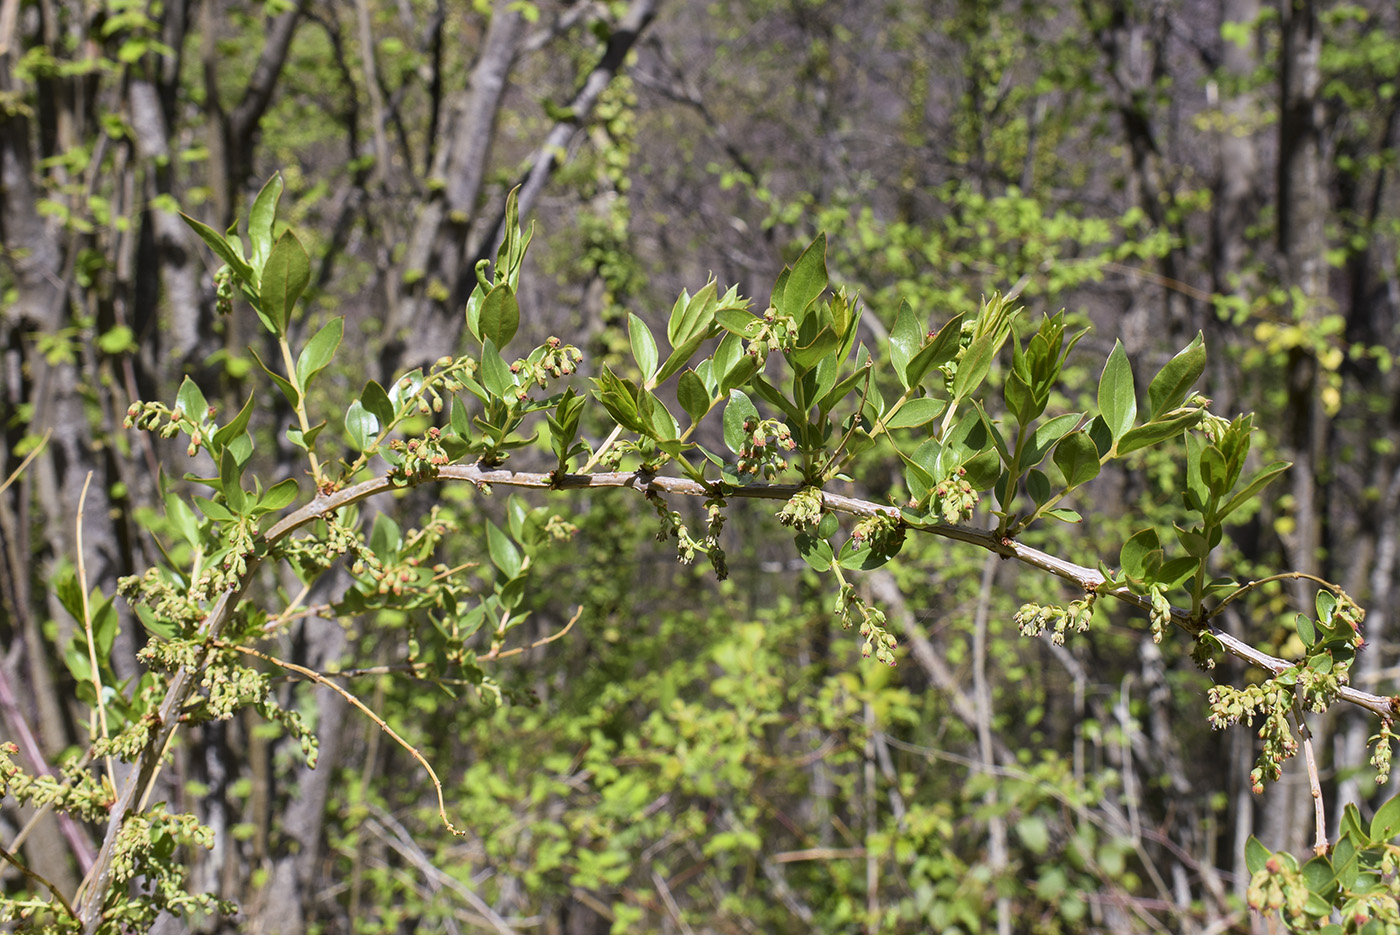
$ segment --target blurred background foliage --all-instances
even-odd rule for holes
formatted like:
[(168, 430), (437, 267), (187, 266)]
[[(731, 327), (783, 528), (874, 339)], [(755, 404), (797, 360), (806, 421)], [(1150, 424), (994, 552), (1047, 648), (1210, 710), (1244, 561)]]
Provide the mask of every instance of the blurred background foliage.
[[(714, 277), (763, 303), (778, 271), (824, 230), (833, 279), (864, 298), (869, 343), (885, 336), (903, 299), (935, 329), (992, 291), (1020, 287), (1027, 323), (1060, 309), (1094, 328), (1067, 369), (1066, 393), (1094, 394), (1097, 362), (1120, 337), (1141, 374), (1154, 372), (1199, 329), (1212, 355), (1202, 389), (1223, 416), (1255, 408), (1269, 438), (1255, 456), (1297, 463), (1232, 530), (1230, 574), (1296, 569), (1337, 581), (1370, 611), (1357, 685), (1388, 691), (1397, 657), (1389, 626), (1397, 573), (1400, 188), (1396, 186), (1400, 13), (1392, 2), (858, 0), (370, 1), (323, 5), (298, 0), (0, 1), (0, 334), (4, 364), (0, 475), (48, 439), (34, 467), (0, 495), (4, 733), (34, 738), (29, 769), (53, 768), (82, 743), (87, 716), (62, 653), (75, 624), (48, 584), (73, 566), (81, 517), (89, 579), (103, 588), (154, 563), (160, 477), (190, 470), (183, 452), (119, 428), (131, 399), (171, 399), (187, 373), (221, 412), (241, 406), (263, 334), (244, 309), (215, 315), (214, 265), (176, 210), (223, 229), (274, 170), (286, 179), (282, 216), (300, 231), (314, 263), (306, 333), (343, 314), (348, 341), (321, 391), (337, 397), (458, 350), (475, 259), (495, 254), (506, 191), (517, 184), (536, 238), (519, 291), (530, 341), (556, 334), (586, 350), (579, 388), (605, 364), (628, 376), (627, 312), (660, 328), (676, 294)], [(463, 840), (441, 829), (429, 786), (412, 761), (328, 692), (286, 680), (282, 698), (321, 734), (320, 766), (312, 773), (280, 731), (247, 716), (201, 728), (177, 751), (162, 794), (219, 833), (214, 850), (193, 852), (194, 886), (238, 897), (243, 915), (201, 928), (271, 932), (1079, 932), (1246, 931), (1244, 841), (1303, 851), (1312, 811), (1300, 765), (1259, 798), (1250, 794), (1253, 733), (1208, 729), (1203, 675), (1180, 641), (1153, 645), (1138, 614), (1100, 605), (1091, 632), (1062, 647), (1019, 636), (1011, 616), (1021, 601), (1073, 598), (969, 547), (921, 539), (859, 584), (889, 615), (904, 648), (893, 671), (863, 659), (767, 506), (737, 503), (724, 534), (732, 577), (675, 563), (638, 498), (604, 491), (527, 498), (578, 531), (531, 546), (534, 576), (519, 644), (569, 633), (510, 659), (482, 663), (500, 696), (414, 680), (404, 666), (433, 632), (414, 611), (308, 615), (278, 639), (277, 655), (310, 667), (363, 671), (345, 682), (439, 767)], [(1027, 543), (1092, 567), (1137, 528), (1179, 521), (1179, 453), (1146, 452), (1093, 482), (1083, 524), (1030, 531)], [(397, 512), (438, 517), (448, 531), (435, 554), (489, 588), (484, 521), (506, 524), (505, 494), (413, 491)], [(1330, 814), (1384, 800), (1364, 767), (1368, 720), (1340, 709), (1313, 722)], [(1299, 641), (1290, 621), (1311, 597), (1280, 583), (1226, 615), (1232, 633), (1273, 652)], [(24, 858), (70, 892), (80, 875), (82, 840), (36, 834)], [(880, 501), (902, 489), (898, 463), (860, 461), (845, 491)], [(111, 664), (122, 679), (136, 675), (141, 628), (124, 605)], [(274, 451), (290, 413), (269, 399), (252, 420)], [(547, 470), (545, 447), (515, 453), (512, 467)], [(0, 828), (7, 843), (30, 816), (5, 808)], [(82, 517), (77, 492), (89, 470), (96, 476)], [(1252, 677), (1224, 662), (1222, 680)]]

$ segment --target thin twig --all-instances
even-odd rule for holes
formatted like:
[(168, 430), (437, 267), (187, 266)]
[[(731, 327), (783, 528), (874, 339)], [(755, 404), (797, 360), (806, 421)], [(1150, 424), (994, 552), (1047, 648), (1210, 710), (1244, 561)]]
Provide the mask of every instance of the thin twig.
[(26, 866), (1, 845), (0, 847), (0, 857), (13, 866), (27, 878), (41, 885), (48, 890), (71, 918), (77, 921), (78, 917), (74, 909), (56, 886), (43, 876)]
[(443, 788), (439, 778), (429, 762), (415, 747), (401, 736), (383, 719), (351, 693), (319, 672), (278, 658), (252, 648), (219, 640), (212, 640), (210, 645), (255, 657), (300, 675), (335, 692), (368, 717), (419, 763), (430, 777), (436, 791), (440, 818), (446, 828), (454, 835), (465, 836), (467, 832), (457, 827), (447, 816)]
[(693, 935), (693, 930), (680, 914), (680, 910), (669, 887), (659, 871), (652, 869), (652, 878), (667, 910), (673, 920), (685, 935)]
[(1311, 734), (1300, 705), (1295, 700), (1294, 709), (1302, 741), (1303, 751), (1310, 791), (1314, 805), (1315, 829), (1315, 840), (1313, 848), (1316, 855), (1320, 856), (1326, 853), (1329, 846), (1327, 841), (1325, 807)]
[(478, 657), (478, 661), (493, 661), (520, 654), (547, 644), (559, 639), (568, 633), (581, 616), (584, 608), (580, 604), (578, 609), (561, 630), (556, 633), (538, 640), (527, 646), (518, 647), (502, 652), (495, 648), (486, 655)]
[(0, 493), (4, 492), (23, 472), (27, 467), (43, 450), (52, 434), (53, 428), (48, 428), (33, 449), (29, 452), (14, 471), (0, 483)]
[[(91, 678), (96, 700), (96, 707), (102, 739), (106, 742), (110, 737), (103, 689), (96, 651), (88, 589), (83, 536), (83, 524), (85, 503), (93, 473), (88, 471), (79, 498), (76, 515), (76, 545), (78, 578), (80, 591), (84, 632), (86, 638)], [(109, 753), (104, 759), (108, 780), (116, 789), (116, 778), (112, 759)]]
[(458, 894), (501, 935), (515, 935), (515, 930), (478, 894), (449, 874), (444, 873), (417, 845), (412, 836), (392, 815), (377, 805), (370, 805), (377, 817), (368, 819), (365, 824), (366, 829), (372, 832), (408, 861), (421, 873)]

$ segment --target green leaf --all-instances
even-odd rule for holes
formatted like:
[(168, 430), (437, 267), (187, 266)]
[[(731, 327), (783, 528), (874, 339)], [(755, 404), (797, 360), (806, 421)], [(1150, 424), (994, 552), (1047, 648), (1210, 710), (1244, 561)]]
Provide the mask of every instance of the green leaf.
[(1052, 492), (1049, 478), (1041, 471), (1037, 469), (1031, 469), (1025, 476), (1026, 491), (1037, 507), (1044, 505), (1050, 498)]
[(508, 283), (500, 283), (490, 290), (482, 301), (477, 317), (478, 336), (483, 342), (490, 340), (498, 350), (504, 349), (517, 332), (520, 320), (520, 314), (517, 300), (514, 291)]
[(1357, 848), (1349, 836), (1344, 833), (1334, 847), (1331, 856), (1331, 860), (1335, 870), (1335, 880), (1344, 887), (1351, 888), (1355, 883), (1360, 870)]
[(484, 337), (481, 355), (481, 368), (479, 374), (486, 389), (493, 398), (504, 400), (509, 403), (517, 402), (516, 395), (510, 392), (515, 386), (515, 379), (508, 366), (497, 349), (493, 339), (489, 337)]
[(877, 548), (867, 543), (857, 545), (856, 540), (849, 540), (844, 544), (835, 560), (842, 568), (857, 570), (871, 570), (884, 566), (900, 552), (905, 540), (897, 537), (891, 537), (892, 541), (889, 548)]
[(241, 469), (233, 452), (229, 449), (225, 448), (220, 459), (220, 482), (227, 506), (233, 513), (241, 515), (247, 512), (247, 496), (240, 486)]
[(1326, 590), (1318, 590), (1315, 599), (1315, 605), (1319, 621), (1330, 621), (1334, 614), (1337, 603), (1335, 595)]
[(223, 505), (195, 494), (193, 498), (203, 514), (208, 518), (217, 521), (223, 522), (236, 520), (237, 516)]
[(1316, 629), (1312, 620), (1302, 613), (1297, 613), (1295, 619), (1295, 623), (1298, 634), (1300, 638), (1306, 647), (1310, 648), (1316, 643), (1317, 637)]
[(173, 527), (187, 543), (193, 546), (199, 546), (200, 540), (198, 519), (188, 505), (172, 492), (167, 492), (163, 498), (167, 517)]
[(825, 324), (808, 339), (805, 335), (799, 336), (799, 341), (806, 341), (793, 347), (787, 358), (789, 362), (799, 374), (814, 368), (825, 358), (839, 348), (841, 338), (830, 324)]
[(805, 424), (806, 420), (805, 414), (797, 408), (795, 403), (760, 375), (756, 375), (751, 382), (752, 388), (765, 400), (782, 411), (789, 421), (790, 427), (797, 431)]
[(354, 446), (361, 451), (366, 451), (378, 435), (380, 427), (378, 420), (366, 409), (360, 400), (355, 400), (347, 408), (344, 422), (346, 430)]
[(299, 492), (298, 484), (295, 478), (287, 478), (273, 486), (260, 496), (253, 513), (258, 514), (277, 511), (283, 509), (295, 501)]
[(898, 380), (903, 388), (908, 389), (911, 384), (907, 372), (909, 363), (919, 352), (923, 341), (924, 333), (922, 325), (906, 300), (901, 302), (895, 323), (890, 332), (890, 360)]
[(795, 537), (795, 542), (800, 555), (804, 561), (818, 572), (824, 572), (829, 569), (834, 559), (833, 553), (829, 543), (826, 539), (812, 536), (804, 532), (798, 532)]
[(1061, 439), (1054, 452), (1053, 461), (1063, 474), (1067, 488), (1077, 487), (1095, 478), (1099, 473), (1101, 467), (1097, 447), (1084, 431), (1075, 431)]
[(1199, 462), (1199, 467), (1201, 479), (1209, 493), (1216, 497), (1223, 496), (1229, 489), (1229, 469), (1224, 456), (1217, 447), (1210, 445), (1202, 450)]
[(316, 374), (326, 367), (333, 358), (343, 336), (344, 318), (337, 317), (326, 324), (307, 342), (296, 362), (296, 383), (303, 395)]
[(601, 374), (594, 380), (597, 396), (609, 413), (617, 423), (627, 429), (640, 434), (646, 434), (647, 430), (638, 413), (638, 388), (630, 381), (620, 379), (605, 365)]
[(678, 439), (679, 431), (677, 423), (660, 399), (646, 389), (640, 389), (638, 396), (638, 413), (643, 422), (651, 430), (647, 433), (659, 441), (672, 441)]
[(669, 341), (673, 348), (681, 347), (697, 336), (706, 333), (714, 320), (717, 306), (717, 283), (711, 279), (697, 294), (687, 300), (684, 292), (673, 308), (667, 331)]
[(488, 552), (492, 563), (508, 579), (513, 579), (520, 574), (523, 560), (517, 547), (489, 518), (486, 522)]
[(1038, 464), (1055, 444), (1076, 428), (1082, 418), (1081, 413), (1066, 413), (1040, 423), (1031, 435), (1031, 441), (1023, 455), (1022, 466)]
[(779, 311), (801, 321), (808, 306), (820, 296), (827, 286), (828, 278), (825, 257), (827, 242), (825, 233), (818, 235), (804, 251), (792, 268), (784, 285)]
[(316, 438), (327, 425), (327, 421), (323, 420), (316, 425), (311, 427), (304, 432), (296, 427), (288, 427), (286, 431), (286, 438), (298, 447), (310, 451), (315, 442)]
[(977, 389), (985, 377), (1006, 335), (990, 331), (973, 340), (968, 347), (957, 367), (952, 389), (954, 401), (960, 401), (966, 398)]
[(251, 283), (257, 280), (252, 267), (241, 255), (241, 246), (235, 246), (221, 234), (205, 224), (181, 212), (181, 217), (206, 243), (216, 255), (232, 268), (244, 282)]
[(1041, 515), (1068, 523), (1082, 523), (1082, 517), (1076, 510), (1065, 508), (1054, 508), (1047, 510)]
[(260, 284), (259, 295), (263, 313), (277, 326), (276, 333), (281, 336), (286, 333), (292, 310), (309, 282), (310, 270), (309, 256), (293, 231), (287, 230), (277, 241), (264, 266)]
[[(869, 369), (869, 359), (863, 344), (857, 355), (858, 359), (858, 365), (857, 369), (839, 381), (817, 401), (818, 408), (824, 412), (829, 412), (857, 386), (867, 379)], [(862, 356), (866, 357), (864, 361), (859, 360)], [(946, 403), (939, 404), (946, 407)]]
[(190, 377), (186, 374), (177, 393), (176, 404), (185, 417), (197, 425), (203, 424), (208, 417), (208, 404), (203, 393)]
[(745, 310), (731, 307), (717, 309), (715, 321), (727, 334), (737, 338), (751, 339), (758, 333), (761, 328), (762, 321), (750, 312)]
[(299, 391), (294, 384), (268, 366), (261, 358), (256, 350), (251, 346), (247, 349), (262, 370), (269, 376), (282, 392), (287, 400), (294, 408), (300, 405), (302, 397)]
[(749, 354), (741, 354), (737, 361), (725, 372), (719, 377), (718, 386), (720, 395), (727, 394), (729, 390), (747, 383), (761, 369), (761, 364), (757, 357)]
[(1120, 456), (1140, 449), (1153, 446), (1178, 436), (1199, 423), (1202, 413), (1194, 411), (1190, 411), (1164, 421), (1147, 423), (1129, 430), (1118, 440), (1117, 451)]
[(1244, 505), (1273, 480), (1293, 465), (1289, 461), (1275, 461), (1255, 472), (1238, 492), (1234, 493), (1224, 505), (1216, 511), (1215, 520), (1220, 521), (1233, 512)]
[[(1124, 574), (1135, 581), (1144, 582), (1151, 582), (1160, 566), (1161, 545), (1156, 529), (1147, 528), (1133, 535), (1120, 549), (1120, 565)], [(1154, 560), (1153, 555), (1159, 556)]]
[(370, 380), (366, 384), (360, 396), (360, 400), (368, 411), (374, 415), (379, 421), (380, 426), (387, 426), (393, 422), (395, 417), (395, 409), (386, 392), (376, 381)]
[(905, 372), (906, 386), (912, 386), (921, 382), (925, 375), (933, 369), (954, 359), (960, 347), (961, 331), (964, 315), (959, 314), (944, 324), (929, 344), (923, 347), (909, 363)]
[(1152, 420), (1182, 405), (1193, 385), (1203, 372), (1206, 364), (1206, 352), (1202, 335), (1200, 331), (1190, 344), (1169, 361), (1153, 379), (1148, 390), (1149, 407)]
[(1103, 418), (1112, 438), (1115, 442), (1133, 427), (1137, 413), (1136, 392), (1132, 370), (1121, 340), (1116, 340), (1100, 379), (1098, 394), (1098, 403)]
[(963, 478), (974, 490), (981, 491), (991, 488), (1001, 473), (1001, 459), (999, 454), (995, 449), (983, 451), (969, 459), (962, 466), (966, 472)]
[(248, 223), (248, 232), (252, 250), (251, 264), (256, 269), (263, 269), (273, 245), (272, 235), (277, 212), (277, 206), (284, 188), (283, 178), (279, 173), (275, 173), (264, 185), (254, 200), (250, 211)]
[(707, 331), (703, 329), (689, 337), (680, 345), (675, 347), (661, 368), (649, 382), (654, 386), (662, 383), (685, 366), (707, 336)]
[(1389, 841), (1400, 833), (1400, 795), (1387, 801), (1376, 812), (1372, 820), (1370, 828), (1370, 836), (1372, 844), (1380, 844)]
[(1038, 399), (1031, 387), (1019, 373), (1014, 371), (1006, 375), (1003, 392), (1008, 411), (1020, 425), (1029, 425), (1040, 415), (1044, 408), (1044, 402)]
[(693, 423), (698, 423), (710, 409), (711, 397), (702, 380), (691, 370), (686, 370), (680, 376), (677, 387), (677, 399), (682, 408), (690, 417)]
[(724, 437), (726, 445), (732, 453), (738, 454), (747, 433), (742, 425), (747, 419), (759, 420), (758, 411), (748, 396), (740, 390), (731, 390), (723, 415)]
[(221, 453), (230, 442), (245, 431), (250, 421), (253, 410), (253, 396), (251, 393), (248, 399), (233, 420), (216, 431), (213, 436), (210, 445), (212, 451)]
[(628, 313), (628, 327), (631, 346), (634, 357), (639, 367), (644, 384), (655, 374), (658, 362), (658, 352), (656, 343), (647, 325), (636, 314)]
[(928, 425), (941, 416), (948, 406), (946, 400), (924, 397), (908, 400), (886, 423), (886, 427), (890, 430)]

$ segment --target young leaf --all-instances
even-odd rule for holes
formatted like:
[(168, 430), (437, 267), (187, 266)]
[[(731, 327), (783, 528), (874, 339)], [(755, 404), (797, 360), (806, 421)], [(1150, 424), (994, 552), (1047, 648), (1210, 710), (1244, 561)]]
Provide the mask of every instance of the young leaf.
[[(485, 387), (492, 397), (499, 399), (506, 399), (509, 391), (515, 386), (515, 379), (508, 366), (496, 348), (492, 337), (483, 337), (480, 376)], [(508, 402), (516, 402), (512, 395)]]
[(271, 368), (263, 361), (256, 350), (251, 345), (248, 349), (255, 361), (273, 381), (283, 393), (285, 397), (293, 407), (299, 406), (302, 398), (300, 392), (293, 383)]
[[(796, 371), (803, 372), (813, 369), (825, 358), (839, 347), (840, 337), (828, 323), (823, 326), (813, 335), (803, 343), (793, 348), (788, 359)], [(803, 340), (804, 336), (798, 339)]]
[(176, 406), (183, 412), (184, 416), (197, 425), (203, 424), (208, 417), (208, 404), (205, 397), (200, 389), (187, 374), (183, 380), (177, 393)]
[(1295, 619), (1297, 632), (1305, 647), (1311, 648), (1317, 642), (1317, 632), (1312, 620), (1303, 614), (1297, 613)]
[(395, 415), (395, 409), (384, 389), (376, 381), (370, 380), (366, 384), (359, 399), (367, 410), (373, 414), (378, 421), (380, 426), (386, 426), (393, 422)]
[(996, 354), (1005, 338), (1005, 334), (999, 335), (992, 331), (988, 331), (977, 338), (969, 345), (962, 359), (959, 363), (954, 377), (952, 390), (954, 399), (959, 401), (968, 397), (981, 383), (985, 377)]
[(519, 576), (522, 566), (522, 558), (516, 546), (489, 518), (486, 522), (487, 528), (487, 543), (489, 556), (492, 563), (508, 580)]
[(1137, 450), (1155, 445), (1180, 435), (1197, 424), (1201, 418), (1201, 413), (1197, 411), (1188, 411), (1172, 418), (1157, 422), (1149, 422), (1131, 429), (1119, 439), (1117, 449), (1119, 455), (1124, 455)]
[(964, 315), (959, 314), (944, 324), (933, 339), (917, 353), (907, 366), (905, 372), (906, 386), (912, 386), (921, 382), (925, 375), (933, 369), (954, 359), (960, 346), (961, 331)]
[(519, 327), (520, 313), (514, 291), (508, 283), (501, 283), (490, 290), (482, 301), (477, 317), (478, 336), (484, 342), (489, 339), (498, 350), (503, 349), (515, 335)]
[(946, 400), (925, 397), (908, 400), (885, 424), (889, 430), (927, 425), (942, 415), (947, 406)]
[(285, 335), (292, 310), (309, 282), (310, 268), (309, 257), (293, 231), (287, 230), (277, 241), (265, 263), (260, 283), (259, 296), (263, 312), (276, 327), (276, 334)]
[(220, 452), (234, 439), (244, 432), (250, 421), (253, 409), (253, 397), (251, 393), (248, 399), (233, 420), (216, 431), (213, 436), (210, 443), (211, 451)]
[(744, 422), (749, 419), (758, 420), (758, 411), (747, 395), (737, 389), (731, 391), (723, 415), (724, 437), (726, 446), (737, 455), (744, 442), (745, 436)]
[(888, 547), (880, 548), (862, 544), (858, 545), (855, 540), (849, 540), (844, 544), (835, 560), (842, 568), (857, 570), (872, 570), (883, 566), (898, 554), (905, 541), (896, 537), (892, 537)]
[(1055, 448), (1053, 458), (1054, 462), (1064, 475), (1066, 486), (1070, 488), (1080, 486), (1098, 475), (1101, 467), (1098, 452), (1092, 440), (1082, 431), (1075, 431), (1064, 437)]
[(825, 233), (817, 236), (798, 259), (787, 278), (782, 291), (782, 301), (778, 306), (781, 312), (801, 321), (805, 310), (826, 289), (828, 278), (825, 257), (827, 242)]
[(1377, 844), (1387, 842), (1400, 833), (1400, 796), (1389, 800), (1378, 809), (1373, 818), (1370, 829), (1371, 841)]
[(251, 283), (256, 279), (253, 268), (241, 255), (241, 246), (236, 246), (211, 227), (181, 212), (181, 217), (206, 243), (220, 259), (230, 266), (239, 277), (246, 282)]
[(1231, 496), (1227, 502), (1217, 510), (1215, 518), (1218, 522), (1245, 504), (1267, 485), (1291, 466), (1292, 462), (1282, 461), (1275, 461), (1256, 472), (1247, 480), (1242, 488)]
[(1152, 420), (1184, 403), (1191, 387), (1204, 371), (1206, 360), (1206, 352), (1202, 335), (1199, 331), (1190, 344), (1170, 360), (1153, 379), (1148, 390), (1149, 406)]
[(815, 537), (803, 532), (798, 532), (795, 537), (796, 546), (802, 559), (818, 572), (824, 572), (829, 569), (834, 559), (833, 553), (829, 543), (825, 538)]
[(924, 334), (922, 324), (917, 318), (907, 301), (902, 301), (895, 323), (890, 332), (890, 362), (902, 387), (907, 389), (911, 384), (907, 371), (910, 362), (920, 350)]
[(1152, 580), (1161, 564), (1162, 551), (1159, 538), (1155, 529), (1147, 528), (1133, 535), (1120, 549), (1120, 567), (1129, 578), (1138, 581), (1148, 581)]
[(298, 485), (295, 478), (286, 478), (269, 489), (259, 497), (253, 512), (259, 514), (281, 510), (288, 506), (296, 500), (298, 493)]
[(648, 382), (654, 386), (665, 382), (672, 375), (684, 367), (707, 336), (707, 330), (701, 329), (675, 348), (656, 374)]
[(644, 435), (647, 430), (639, 416), (638, 407), (638, 388), (629, 381), (620, 379), (605, 365), (600, 375), (594, 381), (596, 389), (595, 393), (614, 420), (624, 428)]
[(647, 325), (635, 314), (629, 312), (628, 319), (629, 337), (634, 357), (640, 369), (644, 384), (655, 374), (658, 362), (658, 352), (656, 343)]
[(278, 205), (284, 186), (280, 173), (275, 173), (264, 185), (253, 202), (248, 219), (248, 232), (252, 250), (251, 265), (256, 269), (263, 269), (273, 246), (272, 234)]
[(326, 324), (308, 341), (297, 360), (295, 369), (297, 386), (304, 394), (311, 380), (332, 360), (342, 338), (344, 323), (343, 317), (337, 317)]
[(677, 302), (668, 325), (668, 339), (673, 348), (681, 347), (697, 336), (706, 333), (714, 320), (717, 306), (717, 283), (712, 279), (694, 296), (685, 301), (684, 292)]
[(241, 469), (233, 452), (229, 449), (225, 448), (220, 459), (220, 477), (221, 489), (224, 494), (226, 504), (233, 513), (241, 515), (247, 511), (247, 496), (240, 485)]
[(690, 417), (693, 423), (698, 423), (709, 410), (711, 401), (710, 395), (699, 376), (693, 370), (686, 370), (680, 376), (677, 388), (677, 399), (682, 408)]
[(1116, 340), (1101, 376), (1098, 393), (1098, 402), (1103, 419), (1114, 441), (1119, 439), (1134, 425), (1137, 410), (1136, 393), (1131, 366), (1121, 340)]
[(646, 389), (641, 389), (638, 396), (638, 413), (644, 423), (650, 427), (652, 436), (660, 441), (669, 441), (677, 439), (679, 432), (677, 423), (660, 399)]

